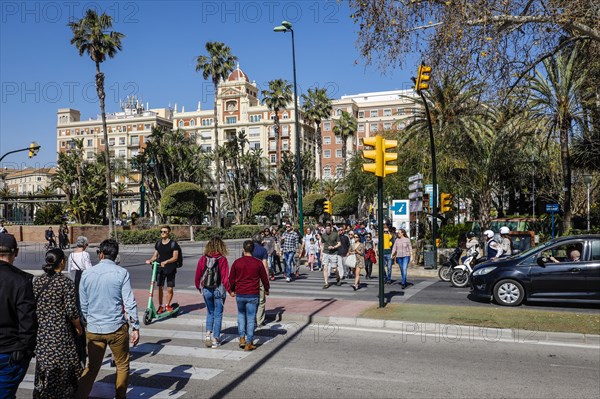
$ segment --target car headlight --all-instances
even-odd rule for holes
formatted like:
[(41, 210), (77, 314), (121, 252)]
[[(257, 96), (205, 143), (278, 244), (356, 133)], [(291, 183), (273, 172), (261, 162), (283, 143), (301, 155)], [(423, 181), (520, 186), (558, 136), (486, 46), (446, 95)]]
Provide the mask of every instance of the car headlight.
[(485, 275), (491, 272), (497, 268), (496, 266), (492, 266), (488, 267), (484, 267), (475, 271), (473, 274), (474, 276), (478, 276)]

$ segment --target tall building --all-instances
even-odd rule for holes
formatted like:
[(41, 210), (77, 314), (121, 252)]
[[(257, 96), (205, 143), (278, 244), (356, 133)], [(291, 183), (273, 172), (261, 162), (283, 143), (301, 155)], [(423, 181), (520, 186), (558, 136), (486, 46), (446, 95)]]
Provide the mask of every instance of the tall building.
[(333, 102), (331, 119), (322, 121), (322, 167), (321, 176), (325, 179), (342, 177), (343, 160), (342, 155), (342, 139), (334, 134), (335, 121), (342, 115), (342, 111), (348, 112), (357, 119), (357, 134), (347, 142), (347, 159), (351, 158), (356, 152), (363, 149), (362, 138), (370, 137), (387, 130), (399, 130), (403, 128), (413, 119), (416, 112), (415, 103), (409, 99), (417, 96), (413, 90), (395, 90), (393, 91), (362, 93), (353, 95), (346, 95)]
[[(217, 124), (219, 145), (222, 145), (241, 131), (245, 133), (250, 149), (262, 149), (263, 156), (267, 157), (270, 167), (274, 171), (284, 153), (291, 153), (295, 154), (296, 144), (295, 123), (293, 101), (284, 109), (278, 112), (281, 129), (279, 140), (277, 140), (274, 122), (274, 113), (265, 105), (261, 103), (258, 97), (259, 90), (255, 82), (250, 80), (247, 74), (240, 69), (238, 65), (225, 81), (221, 81), (217, 90)], [(197, 110), (186, 112), (183, 108), (181, 112), (175, 111), (173, 118), (173, 128), (178, 128), (187, 132), (191, 137), (195, 137), (201, 148), (206, 151), (210, 151), (215, 148), (214, 125), (214, 107), (202, 110), (199, 103)], [(304, 123), (301, 110), (299, 110), (300, 147), (302, 152), (310, 152), (315, 155), (314, 127)], [(280, 150), (278, 155), (277, 149), (279, 145)]]

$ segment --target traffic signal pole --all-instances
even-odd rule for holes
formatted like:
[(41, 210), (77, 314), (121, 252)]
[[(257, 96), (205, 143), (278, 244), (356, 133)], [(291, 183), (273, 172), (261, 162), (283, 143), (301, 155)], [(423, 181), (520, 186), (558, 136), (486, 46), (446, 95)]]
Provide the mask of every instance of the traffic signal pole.
[(378, 277), (379, 299), (379, 308), (383, 308), (385, 306), (384, 295), (384, 260), (383, 251), (384, 251), (383, 234), (383, 177), (377, 176), (377, 188), (378, 214), (377, 218), (378, 222), (378, 271), (379, 279)]

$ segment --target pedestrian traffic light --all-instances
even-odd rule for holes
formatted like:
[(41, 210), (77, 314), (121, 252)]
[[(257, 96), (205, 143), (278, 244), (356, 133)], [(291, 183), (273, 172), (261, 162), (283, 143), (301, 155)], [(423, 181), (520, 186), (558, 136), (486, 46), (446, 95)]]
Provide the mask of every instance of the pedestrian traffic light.
[(380, 135), (373, 137), (369, 137), (363, 138), (363, 144), (374, 148), (371, 150), (362, 150), (363, 158), (373, 160), (373, 163), (364, 163), (362, 167), (363, 171), (375, 174), (377, 176), (381, 176), (381, 172), (383, 161), (382, 155), (380, 150), (382, 138)]
[(452, 194), (446, 193), (441, 193), (440, 197), (441, 207), (440, 205), (441, 213), (451, 212), (452, 208), (452, 198), (453, 198)]
[(430, 213), (431, 210), (430, 205), (430, 194), (426, 194), (423, 194), (423, 202), (422, 208), (423, 206), (423, 212), (428, 213)]
[(421, 64), (418, 69), (418, 73), (415, 82), (415, 91), (419, 92), (422, 90), (429, 90), (429, 83), (428, 83), (431, 78), (430, 74), (432, 71), (432, 67)]
[(332, 210), (331, 201), (325, 201), (324, 204), (324, 212), (330, 214), (330, 215), (332, 214)]
[[(384, 177), (391, 174), (397, 173), (398, 169), (397, 163), (398, 153), (398, 145), (397, 140), (386, 140), (382, 140), (383, 148), (382, 147), (383, 153), (383, 158), (384, 162), (383, 167), (383, 175)], [(386, 164), (391, 161), (397, 161), (393, 163), (395, 164), (390, 165)], [(387, 152), (388, 148), (392, 150), (392, 152)]]

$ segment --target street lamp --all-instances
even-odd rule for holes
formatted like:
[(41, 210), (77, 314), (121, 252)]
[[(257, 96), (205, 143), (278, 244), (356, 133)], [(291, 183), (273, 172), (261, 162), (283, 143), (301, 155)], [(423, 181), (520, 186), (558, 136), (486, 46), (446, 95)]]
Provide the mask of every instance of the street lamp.
[(139, 169), (141, 174), (140, 183), (140, 217), (145, 217), (145, 193), (144, 176), (145, 166), (154, 167), (155, 165), (154, 161), (151, 159), (146, 162), (136, 159), (132, 159), (132, 165), (134, 169)]
[(592, 180), (592, 175), (587, 174), (583, 176), (585, 182), (587, 187), (587, 229), (589, 232), (590, 228), (590, 188)]
[(291, 32), (292, 44), (293, 75), (294, 93), (295, 130), (296, 144), (297, 181), (298, 200), (297, 201), (298, 205), (299, 225), (299, 231), (302, 232), (304, 228), (303, 223), (303, 213), (302, 196), (303, 192), (302, 185), (302, 174), (300, 154), (300, 137), (298, 116), (297, 87), (295, 53), (294, 33), (291, 22), (286, 21), (282, 21), (281, 25), (274, 28), (274, 32)]

